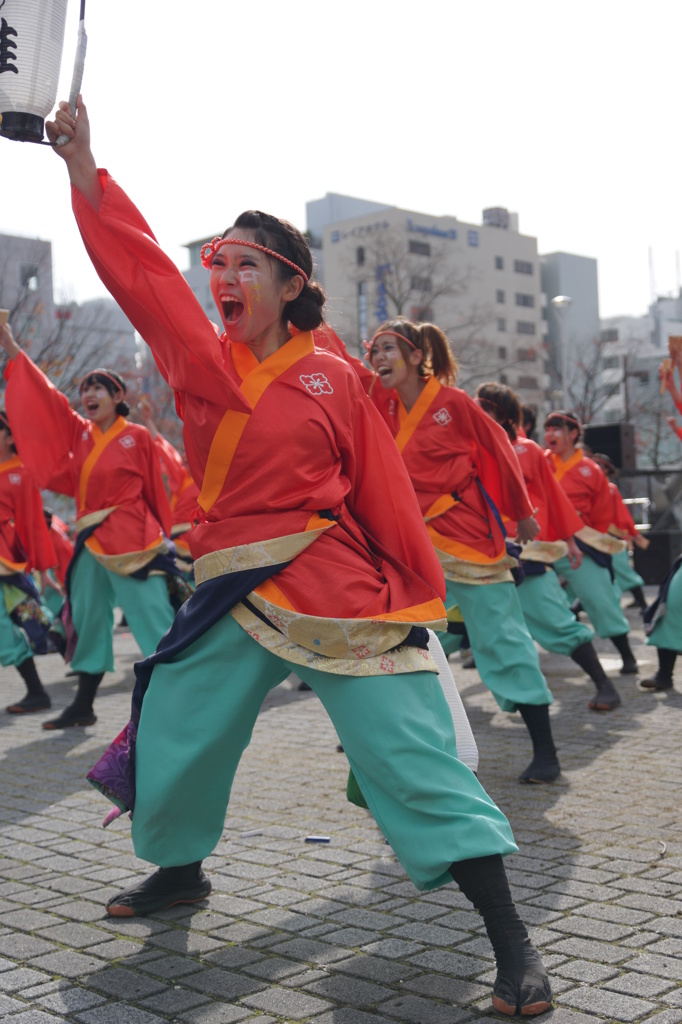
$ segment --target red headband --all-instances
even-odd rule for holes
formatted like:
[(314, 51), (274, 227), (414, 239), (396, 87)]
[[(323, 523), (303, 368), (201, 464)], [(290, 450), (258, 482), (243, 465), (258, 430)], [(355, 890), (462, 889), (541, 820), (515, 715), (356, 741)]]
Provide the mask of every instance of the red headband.
[(309, 277), (299, 266), (276, 251), (254, 242), (242, 239), (224, 238), (216, 237), (211, 242), (204, 245), (201, 250), (201, 261), (203, 266), (207, 269), (211, 269), (212, 258), (223, 245), (241, 245), (254, 248), (268, 255), (277, 259), (296, 271), (304, 280), (307, 285), (309, 282)]
[(571, 426), (580, 431), (582, 431), (582, 424), (575, 418), (565, 414), (556, 413), (558, 414), (550, 414), (546, 419), (544, 425), (545, 428), (553, 426)]
[(370, 342), (363, 341), (363, 346), (366, 352), (367, 358), (371, 360), (371, 354), (372, 348), (376, 340), (380, 337), (386, 335), (395, 337), (409, 345), (414, 351), (420, 351), (416, 345), (403, 335), (395, 331), (389, 330), (378, 330), (373, 336)]
[(85, 374), (79, 386), (79, 392), (81, 392), (88, 378), (95, 376), (100, 376), (105, 378), (111, 382), (117, 390), (125, 394), (127, 390), (125, 383), (113, 377), (107, 370), (100, 368), (96, 368)]

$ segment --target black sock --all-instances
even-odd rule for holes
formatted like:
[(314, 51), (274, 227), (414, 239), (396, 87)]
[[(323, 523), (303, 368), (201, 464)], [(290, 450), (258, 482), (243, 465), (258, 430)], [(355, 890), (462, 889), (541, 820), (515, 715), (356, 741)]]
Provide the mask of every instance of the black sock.
[(634, 656), (630, 647), (627, 633), (617, 636), (613, 636), (610, 638), (623, 660), (624, 665), (631, 664), (635, 662)]
[(677, 655), (677, 652), (671, 649), (662, 648), (658, 648), (659, 669), (658, 667), (657, 677), (659, 681), (672, 683), (672, 676)]
[(600, 663), (595, 649), (591, 642), (587, 642), (582, 644), (573, 651), (570, 656), (581, 669), (586, 672), (591, 679), (597, 684), (604, 682), (607, 678), (603, 668)]
[(37, 696), (45, 693), (42, 683), (38, 675), (34, 660), (31, 656), (16, 667), (26, 686), (28, 695)]
[(79, 675), (78, 687), (76, 695), (71, 705), (72, 709), (82, 714), (88, 713), (92, 713), (94, 700), (97, 689), (103, 677), (104, 673), (93, 674), (81, 672)]
[(528, 729), (532, 741), (534, 756), (543, 759), (554, 759), (556, 755), (556, 750), (553, 740), (549, 718), (549, 705), (519, 705), (518, 709)]

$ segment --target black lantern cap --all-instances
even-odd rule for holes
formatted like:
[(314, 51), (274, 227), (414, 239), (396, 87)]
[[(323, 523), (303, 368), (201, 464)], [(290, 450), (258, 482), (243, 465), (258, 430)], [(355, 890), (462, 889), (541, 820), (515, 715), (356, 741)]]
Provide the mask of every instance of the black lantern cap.
[(44, 125), (44, 119), (36, 115), (29, 113), (10, 111), (1, 113), (0, 130), (0, 136), (17, 141), (40, 143), (43, 141)]

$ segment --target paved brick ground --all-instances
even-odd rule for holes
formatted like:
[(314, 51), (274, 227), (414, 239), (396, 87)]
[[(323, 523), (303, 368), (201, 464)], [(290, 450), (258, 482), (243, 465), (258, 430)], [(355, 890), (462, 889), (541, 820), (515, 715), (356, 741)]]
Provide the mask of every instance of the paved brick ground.
[[(117, 672), (107, 678), (97, 703), (97, 727), (52, 735), (39, 730), (41, 716), (0, 718), (0, 1019), (17, 1024), (158, 1024), (169, 1020), (198, 1024), (310, 1022), (318, 1024), (456, 1024), (497, 1020), (490, 1007), (491, 951), (479, 920), (453, 886), (419, 896), (366, 814), (345, 802), (346, 761), (335, 749), (335, 735), (318, 701), (287, 680), (267, 702), (237, 777), (224, 838), (208, 863), (215, 892), (201, 909), (178, 908), (144, 920), (112, 920), (102, 914), (103, 899), (147, 868), (133, 856), (127, 818), (102, 831), (100, 822), (110, 805), (84, 783), (84, 774), (126, 720), (135, 648), (128, 633), (117, 634)], [(507, 862), (517, 900), (552, 973), (557, 1008), (541, 1019), (559, 1024), (654, 1021), (660, 1024), (682, 1023), (682, 858), (681, 773), (682, 672), (678, 670), (678, 692), (653, 695), (638, 691), (632, 679), (617, 677), (618, 662), (604, 641), (598, 647), (624, 698), (622, 710), (597, 716), (586, 708), (590, 690), (569, 660), (542, 655), (542, 663), (556, 697), (551, 714), (564, 772), (552, 787), (520, 787), (514, 779), (530, 758), (523, 723), (499, 712), (475, 673), (452, 661), (481, 749), (481, 780), (511, 819), (521, 852)], [(57, 709), (66, 703), (74, 690), (56, 657), (39, 662)], [(655, 654), (645, 647), (637, 614), (632, 615), (635, 652), (644, 670), (654, 668)], [(1, 669), (1, 705), (20, 695), (22, 685), (12, 669)], [(306, 834), (330, 835), (329, 846), (304, 844)]]

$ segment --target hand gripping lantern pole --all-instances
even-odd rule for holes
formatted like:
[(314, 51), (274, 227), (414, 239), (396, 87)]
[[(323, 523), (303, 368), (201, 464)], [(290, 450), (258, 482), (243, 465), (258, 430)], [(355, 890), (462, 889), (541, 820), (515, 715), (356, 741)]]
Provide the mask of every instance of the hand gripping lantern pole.
[[(57, 93), (66, 19), (67, 0), (0, 0), (0, 136), (18, 141), (43, 143), (44, 121), (54, 107)], [(70, 96), (70, 103), (73, 111), (81, 82), (87, 40), (84, 28), (84, 12), (85, 0), (81, 0), (78, 44)]]

